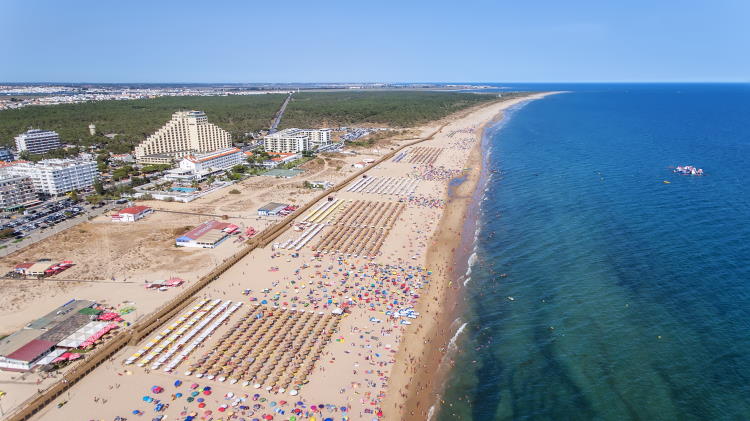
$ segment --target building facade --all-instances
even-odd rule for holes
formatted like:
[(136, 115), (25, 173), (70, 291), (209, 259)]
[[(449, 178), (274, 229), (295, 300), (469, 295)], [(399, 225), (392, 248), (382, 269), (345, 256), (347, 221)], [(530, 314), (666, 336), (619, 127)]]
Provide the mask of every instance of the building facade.
[(14, 156), (12, 152), (9, 149), (5, 148), (0, 148), (0, 161), (9, 162), (13, 161), (14, 160)]
[(169, 154), (177, 158), (184, 156), (192, 152), (206, 152), (232, 147), (231, 134), (217, 126), (208, 122), (206, 114), (201, 111), (181, 111), (174, 113), (169, 122), (135, 148), (135, 155), (139, 162), (145, 157), (150, 155)]
[(32, 179), (29, 177), (9, 176), (7, 177), (0, 177), (0, 208), (6, 211), (11, 211), (16, 210), (22, 207), (26, 207), (39, 201)]
[(188, 155), (181, 160), (178, 167), (167, 171), (164, 177), (168, 180), (180, 182), (190, 182), (194, 180), (201, 180), (214, 173), (227, 170), (237, 165), (244, 163), (245, 155), (239, 148), (227, 148), (209, 153)]
[(239, 148), (226, 148), (209, 153), (189, 155), (181, 160), (179, 166), (182, 169), (189, 170), (195, 174), (203, 174), (215, 172), (221, 170), (227, 170), (244, 162), (244, 154)]
[(315, 150), (331, 144), (331, 129), (306, 129), (288, 128), (264, 137), (264, 149), (269, 152), (296, 153)]
[(15, 141), (18, 152), (25, 151), (36, 154), (42, 154), (52, 150), (60, 148), (62, 145), (58, 133), (52, 131), (48, 131), (36, 129), (31, 129), (26, 132), (15, 137)]
[(34, 163), (21, 161), (2, 167), (2, 172), (10, 176), (31, 178), (35, 192), (52, 196), (64, 194), (71, 191), (91, 187), (98, 176), (96, 162), (88, 160), (60, 159), (49, 159)]

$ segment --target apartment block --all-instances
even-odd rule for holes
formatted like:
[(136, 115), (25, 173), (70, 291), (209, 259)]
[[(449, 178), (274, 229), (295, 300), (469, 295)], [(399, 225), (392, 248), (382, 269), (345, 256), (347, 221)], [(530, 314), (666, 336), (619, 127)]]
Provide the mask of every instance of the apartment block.
[(34, 204), (39, 201), (38, 196), (35, 190), (31, 177), (8, 176), (0, 177), (0, 208), (6, 211), (11, 211)]
[(60, 148), (62, 145), (58, 134), (54, 131), (50, 131), (35, 129), (31, 129), (15, 137), (16, 146), (18, 151), (27, 151), (34, 154), (42, 154), (52, 150)]
[(2, 173), (8, 176), (21, 177), (27, 177), (31, 179), (35, 192), (52, 196), (64, 194), (71, 191), (91, 187), (98, 176), (96, 162), (89, 160), (61, 159), (47, 159), (36, 163), (21, 161), (14, 162), (2, 168)]
[(294, 153), (316, 150), (321, 147), (330, 145), (331, 141), (331, 129), (308, 129), (288, 128), (264, 137), (264, 149), (269, 152)]

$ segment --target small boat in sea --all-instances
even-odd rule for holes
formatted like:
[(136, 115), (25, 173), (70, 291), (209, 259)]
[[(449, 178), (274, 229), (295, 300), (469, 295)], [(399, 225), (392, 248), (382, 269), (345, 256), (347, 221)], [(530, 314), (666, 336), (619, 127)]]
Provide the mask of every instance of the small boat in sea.
[(676, 166), (673, 172), (676, 173), (683, 175), (688, 175), (703, 176), (704, 174), (703, 169), (690, 165), (685, 165), (687, 166)]

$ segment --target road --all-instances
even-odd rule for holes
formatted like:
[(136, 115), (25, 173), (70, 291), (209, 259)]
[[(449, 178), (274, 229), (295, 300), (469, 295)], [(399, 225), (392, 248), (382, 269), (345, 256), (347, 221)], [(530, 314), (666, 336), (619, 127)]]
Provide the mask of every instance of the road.
[(17, 243), (8, 242), (5, 248), (0, 249), (0, 258), (8, 255), (65, 230), (73, 227), (92, 218), (122, 206), (112, 203), (97, 209), (89, 210), (82, 214), (74, 218), (66, 220), (44, 230), (35, 230), (21, 241)]
[(270, 128), (269, 130), (269, 134), (272, 134), (276, 132), (287, 106), (292, 96), (292, 95), (291, 91), (288, 95), (288, 96), (277, 113), (273, 123)]

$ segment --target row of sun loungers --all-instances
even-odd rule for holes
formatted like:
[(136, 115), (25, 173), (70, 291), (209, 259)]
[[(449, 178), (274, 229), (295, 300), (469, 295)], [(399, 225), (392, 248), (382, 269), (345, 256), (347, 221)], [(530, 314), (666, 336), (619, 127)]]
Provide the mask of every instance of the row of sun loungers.
[(419, 182), (418, 179), (383, 177), (368, 177), (361, 178), (351, 184), (346, 190), (348, 192), (357, 192), (378, 194), (387, 195), (409, 195), (414, 193)]
[(348, 207), (330, 229), (312, 248), (314, 251), (338, 253), (356, 256), (364, 256), (373, 257), (377, 254), (398, 217), (406, 205), (402, 203), (390, 202), (356, 201)]
[(327, 225), (323, 224), (313, 224), (306, 229), (301, 236), (296, 239), (292, 239), (280, 245), (279, 248), (298, 251), (301, 249), (310, 241), (320, 233), (320, 231)]
[(399, 152), (392, 160), (392, 162), (396, 162), (397, 163), (402, 161), (408, 154), (408, 152)]
[(221, 337), (219, 343), (210, 351), (191, 364), (185, 375), (194, 375), (199, 378), (215, 379), (221, 382), (228, 381), (233, 384), (241, 381), (243, 386), (253, 384), (257, 387), (284, 389), (291, 387), (298, 387), (304, 383), (319, 359), (325, 345), (329, 342), (341, 318), (334, 314), (282, 308), (275, 308), (259, 305), (249, 311)]
[(434, 164), (443, 149), (434, 147), (416, 147), (410, 151), (408, 157), (407, 162), (411, 164), (427, 164), (429, 165)]
[(335, 217), (336, 213), (335, 214), (336, 210), (340, 210), (342, 205), (346, 206), (347, 201), (338, 199), (333, 200), (324, 202), (324, 203), (317, 207), (309, 214), (302, 220), (310, 223), (321, 223)]
[(139, 362), (139, 366), (142, 366), (149, 362), (165, 348), (164, 343), (170, 343), (176, 339), (179, 335), (177, 332), (182, 330), (185, 326), (192, 326), (197, 320), (195, 319), (201, 317), (210, 311), (210, 310), (222, 300), (217, 300), (211, 301), (207, 299), (201, 299), (190, 309), (184, 313), (171, 324), (161, 331), (136, 352), (125, 361), (126, 364), (132, 364), (138, 359), (148, 352), (149, 354)]
[[(180, 349), (180, 353), (177, 355), (165, 366), (164, 371), (169, 372), (179, 365), (195, 348), (204, 343), (209, 336), (233, 313), (242, 306), (242, 302), (236, 302), (229, 307), (230, 301), (224, 303), (224, 312), (204, 330), (188, 345), (184, 346), (189, 340), (193, 336), (199, 332), (209, 323), (209, 319), (203, 321), (202, 326), (198, 326), (188, 335), (180, 339), (176, 347), (173, 348), (175, 352)], [(166, 358), (162, 358), (162, 363), (166, 361)], [(159, 367), (151, 367), (155, 369)]]

